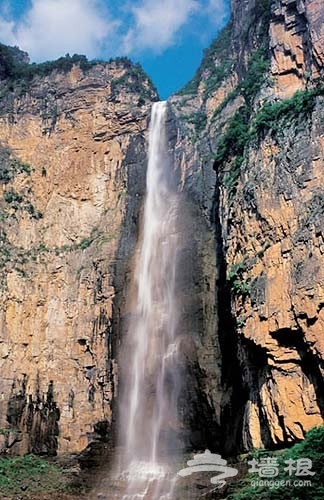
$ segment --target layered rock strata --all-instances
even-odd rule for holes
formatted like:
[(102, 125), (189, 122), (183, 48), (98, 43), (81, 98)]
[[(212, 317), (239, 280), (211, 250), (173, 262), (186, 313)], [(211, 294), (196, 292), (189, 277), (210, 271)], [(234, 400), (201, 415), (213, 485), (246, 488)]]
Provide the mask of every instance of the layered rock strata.
[(149, 81), (128, 62), (123, 60), (104, 64), (96, 64), (85, 72), (76, 64), (66, 73), (55, 70), (45, 77), (36, 76), (21, 89), (21, 80), (12, 87), (4, 80), (0, 114), (2, 171), (0, 185), (1, 245), (0, 392), (1, 449), (16, 453), (29, 452), (50, 454), (83, 450), (93, 439), (110, 431), (117, 370), (113, 324), (118, 320), (117, 298), (122, 292), (131, 254), (137, 238), (138, 216), (141, 198), (145, 189), (145, 161), (147, 121), (151, 103), (157, 96)]

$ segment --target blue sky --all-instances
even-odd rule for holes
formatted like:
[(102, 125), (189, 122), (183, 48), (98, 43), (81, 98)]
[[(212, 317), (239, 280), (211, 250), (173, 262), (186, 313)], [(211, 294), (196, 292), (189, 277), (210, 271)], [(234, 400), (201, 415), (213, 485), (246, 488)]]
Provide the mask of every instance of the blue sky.
[(31, 60), (37, 62), (60, 57), (68, 52), (86, 54), (90, 59), (97, 58), (106, 60), (118, 56), (127, 56), (135, 62), (140, 62), (159, 90), (161, 98), (165, 98), (185, 84), (193, 75), (199, 64), (203, 51), (215, 37), (219, 30), (228, 21), (230, 0), (0, 0), (0, 41), (12, 45), (17, 45), (30, 54)]

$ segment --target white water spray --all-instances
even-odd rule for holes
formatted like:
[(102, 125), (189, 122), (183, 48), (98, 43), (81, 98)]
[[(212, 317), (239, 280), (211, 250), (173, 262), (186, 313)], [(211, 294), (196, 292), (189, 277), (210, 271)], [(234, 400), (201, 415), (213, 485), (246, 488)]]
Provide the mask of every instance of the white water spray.
[(124, 451), (122, 468), (128, 477), (128, 488), (124, 498), (129, 499), (147, 498), (154, 499), (171, 499), (171, 490), (161, 485), (167, 475), (165, 464), (171, 449), (175, 444), (177, 429), (177, 400), (180, 388), (177, 340), (178, 308), (175, 286), (178, 244), (177, 220), (178, 212), (178, 196), (172, 188), (172, 169), (168, 154), (165, 125), (167, 110), (167, 102), (158, 102), (153, 105), (149, 135), (149, 148), (147, 178), (147, 190), (144, 211), (142, 239), (137, 257), (135, 272), (135, 300), (123, 351), (122, 368), (123, 385), (119, 415), (120, 421), (119, 430)]

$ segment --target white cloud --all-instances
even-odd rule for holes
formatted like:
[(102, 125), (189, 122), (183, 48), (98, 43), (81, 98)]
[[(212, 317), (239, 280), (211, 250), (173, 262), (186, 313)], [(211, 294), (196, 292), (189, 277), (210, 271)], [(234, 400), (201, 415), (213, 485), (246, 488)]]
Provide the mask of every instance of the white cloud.
[(72, 54), (76, 52), (86, 54), (91, 57), (98, 55), (100, 44), (112, 34), (117, 26), (116, 22), (102, 15), (102, 6), (95, 0), (32, 0), (32, 6), (23, 19), (15, 23), (7, 21), (0, 17), (1, 40), (6, 43), (17, 45), (28, 52), (34, 61), (56, 58), (68, 52)]
[(197, 0), (142, 0), (139, 5), (130, 7), (130, 12), (133, 17), (134, 23), (130, 28), (124, 38), (123, 43), (124, 50), (127, 54), (147, 49), (160, 52), (172, 45), (175, 40), (175, 36), (178, 32), (189, 20), (191, 15), (200, 8)]
[(9, 45), (13, 45), (15, 42), (15, 37), (14, 33), (15, 23), (12, 21), (8, 21), (0, 17), (0, 25), (1, 41), (8, 44)]
[(100, 57), (105, 52), (105, 58), (117, 55), (137, 55), (146, 51), (159, 54), (176, 43), (181, 43), (181, 36), (190, 29), (192, 38), (202, 43), (205, 36), (209, 36), (224, 20), (229, 0), (31, 0), (31, 5), (23, 17), (17, 20), (9, 19), (9, 0), (3, 0), (0, 9), (0, 33), (1, 41), (10, 45), (17, 45), (23, 50), (27, 51), (33, 61), (58, 58), (66, 53), (83, 53), (90, 57)]
[(228, 7), (228, 2), (225, 1), (227, 0), (208, 0), (207, 7), (207, 13), (210, 17), (211, 15), (211, 20), (215, 25), (219, 25), (224, 22), (227, 13)]

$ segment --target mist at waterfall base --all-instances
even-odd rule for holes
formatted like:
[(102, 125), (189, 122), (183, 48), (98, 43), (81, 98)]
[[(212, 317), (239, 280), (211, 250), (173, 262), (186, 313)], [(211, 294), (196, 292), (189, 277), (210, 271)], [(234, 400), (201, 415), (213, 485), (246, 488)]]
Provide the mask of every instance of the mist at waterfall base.
[(119, 459), (118, 472), (128, 483), (122, 498), (127, 499), (147, 498), (152, 499), (171, 499), (174, 477), (169, 465), (179, 453), (178, 424), (178, 398), (181, 390), (182, 370), (179, 358), (179, 339), (178, 335), (179, 311), (176, 290), (177, 260), (180, 244), (180, 233), (178, 229), (180, 196), (176, 193), (173, 175), (173, 166), (168, 150), (166, 131), (167, 102), (158, 102), (153, 105), (150, 125), (146, 193), (141, 238), (136, 254), (135, 272), (130, 295), (130, 319), (120, 355), (120, 374), (119, 417), (118, 428), (120, 449), (123, 450)]

